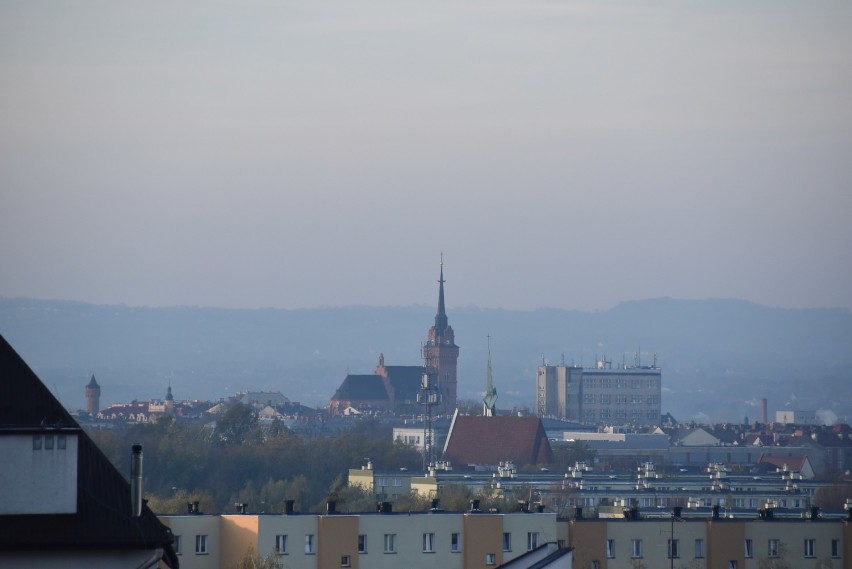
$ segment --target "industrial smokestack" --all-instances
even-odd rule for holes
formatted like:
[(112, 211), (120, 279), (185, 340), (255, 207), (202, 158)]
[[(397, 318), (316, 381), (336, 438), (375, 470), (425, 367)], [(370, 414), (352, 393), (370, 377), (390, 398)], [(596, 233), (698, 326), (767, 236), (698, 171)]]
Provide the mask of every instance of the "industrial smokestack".
[(132, 517), (141, 517), (143, 503), (142, 494), (143, 464), (142, 444), (132, 444), (131, 467), (130, 481), (131, 487), (131, 505)]

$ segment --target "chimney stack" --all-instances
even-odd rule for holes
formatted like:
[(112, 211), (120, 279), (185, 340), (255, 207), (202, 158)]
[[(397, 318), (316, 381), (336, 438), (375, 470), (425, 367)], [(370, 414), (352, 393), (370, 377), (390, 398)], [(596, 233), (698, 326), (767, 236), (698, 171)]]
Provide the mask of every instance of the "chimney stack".
[(294, 513), (294, 503), (295, 501), (291, 499), (292, 500), (285, 500), (285, 514), (290, 515)]
[(142, 494), (143, 465), (142, 444), (134, 444), (132, 447), (130, 484), (131, 482), (131, 507), (132, 517), (140, 517), (143, 505)]

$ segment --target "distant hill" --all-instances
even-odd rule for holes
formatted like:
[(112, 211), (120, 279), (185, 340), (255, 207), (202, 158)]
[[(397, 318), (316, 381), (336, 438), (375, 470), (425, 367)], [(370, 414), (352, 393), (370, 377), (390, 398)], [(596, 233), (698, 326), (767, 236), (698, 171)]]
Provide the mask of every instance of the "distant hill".
[[(611, 309), (594, 313), (552, 309), (516, 311), (469, 307), (447, 309), (461, 352), (459, 363), (459, 397), (479, 400), (485, 388), (487, 341), (490, 334), (498, 408), (533, 407), (535, 368), (544, 358), (550, 363), (566, 362), (589, 366), (604, 355), (616, 365), (633, 362), (639, 350), (642, 364), (651, 363), (655, 353), (663, 372), (663, 408), (679, 419), (754, 420), (759, 417), (758, 399), (768, 397), (771, 418), (781, 408), (822, 410), (824, 416), (848, 421), (852, 406), (852, 313), (843, 309), (779, 309), (737, 300), (688, 300), (658, 299), (622, 303)], [(434, 320), (434, 306), (378, 307), (359, 306), (297, 310), (233, 310), (197, 307), (151, 308), (95, 305), (73, 302), (0, 298), (0, 331), (69, 409), (84, 407), (84, 387), (93, 372), (102, 386), (102, 403), (163, 397), (170, 383), (177, 399), (217, 399), (242, 390), (276, 390), (309, 406), (325, 406), (347, 372), (372, 373), (381, 352), (390, 366), (420, 364), (420, 346)]]

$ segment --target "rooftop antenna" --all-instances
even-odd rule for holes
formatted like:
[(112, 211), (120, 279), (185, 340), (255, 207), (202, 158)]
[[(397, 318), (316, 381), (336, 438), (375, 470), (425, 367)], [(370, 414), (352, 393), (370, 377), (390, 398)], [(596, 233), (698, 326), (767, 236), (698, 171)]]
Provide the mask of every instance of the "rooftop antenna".
[(494, 416), (497, 397), (497, 392), (493, 385), (493, 380), (492, 365), (490, 347), (490, 334), (487, 336), (488, 340), (488, 352), (487, 375), (487, 389), (483, 400), (484, 404), (483, 409), (483, 416)]
[(438, 384), (438, 376), (435, 364), (429, 356), (430, 352), (425, 347), (421, 348), (424, 359), (424, 364), (420, 390), (417, 396), (417, 403), (426, 408), (426, 421), (424, 427), (423, 471), (427, 473), (435, 462), (433, 439), (433, 406), (441, 404), (441, 393)]

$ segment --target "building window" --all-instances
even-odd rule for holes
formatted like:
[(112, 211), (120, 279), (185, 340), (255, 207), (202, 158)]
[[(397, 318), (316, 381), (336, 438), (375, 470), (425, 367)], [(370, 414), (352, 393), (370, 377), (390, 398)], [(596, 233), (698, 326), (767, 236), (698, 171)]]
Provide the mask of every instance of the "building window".
[(460, 533), (451, 533), (451, 552), (460, 552)]
[(278, 554), (287, 554), (287, 535), (281, 534), (275, 536), (275, 552)]
[(174, 550), (177, 555), (181, 555), (182, 553), (182, 540), (180, 535), (175, 535), (174, 538)]
[(45, 450), (52, 450), (54, 447), (54, 437), (52, 436), (45, 436), (44, 445)]
[(396, 553), (396, 534), (384, 534), (384, 553)]
[(840, 558), (840, 540), (836, 539), (832, 539), (831, 544), (831, 558)]
[(358, 553), (367, 553), (367, 536), (361, 533), (358, 537)]
[(314, 535), (312, 534), (305, 534), (305, 554), (314, 554), (315, 550)]
[(508, 552), (512, 551), (511, 540), (511, 533), (507, 532), (503, 533), (502, 541), (503, 551)]
[(804, 539), (804, 557), (809, 558), (815, 557), (815, 539)]
[(738, 569), (738, 564), (736, 560), (730, 560), (728, 564), (728, 569)]
[(208, 535), (196, 535), (195, 554), (208, 554)]
[(642, 539), (632, 539), (631, 542), (631, 558), (641, 558), (643, 555)]
[(67, 446), (66, 436), (64, 435), (59, 435), (57, 438), (57, 449), (62, 450), (66, 450)]
[(341, 561), (340, 566), (343, 567), (351, 567), (351, 559), (349, 555), (345, 555), (341, 556)]
[(607, 558), (611, 559), (615, 559), (615, 539), (608, 539), (606, 542), (606, 552)]
[(537, 532), (528, 532), (527, 537), (527, 550), (530, 551), (535, 549), (538, 547), (539, 533)]
[(679, 539), (667, 539), (668, 545), (668, 558), (672, 559), (680, 557), (679, 546)]
[(33, 450), (41, 450), (43, 446), (43, 437), (39, 435), (34, 435), (33, 438)]
[(435, 533), (423, 533), (423, 553), (431, 553), (435, 551), (434, 547), (435, 545)]
[(401, 479), (399, 478), (394, 478), (393, 481), (393, 485), (396, 487), (400, 487), (401, 485)]
[(768, 557), (778, 557), (779, 553), (779, 539), (769, 539), (768, 544), (767, 553)]
[(704, 558), (704, 543), (703, 539), (695, 539), (695, 558)]
[(746, 539), (744, 543), (744, 557), (747, 558), (753, 558), (753, 543), (751, 539)]
[(487, 553), (485, 557), (485, 562), (487, 566), (491, 566), (495, 565), (496, 560), (495, 562), (496, 557), (494, 553)]
[(594, 560), (590, 562), (589, 569), (600, 569), (600, 565), (599, 561), (595, 560)]

